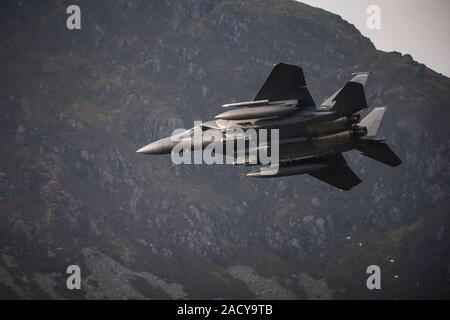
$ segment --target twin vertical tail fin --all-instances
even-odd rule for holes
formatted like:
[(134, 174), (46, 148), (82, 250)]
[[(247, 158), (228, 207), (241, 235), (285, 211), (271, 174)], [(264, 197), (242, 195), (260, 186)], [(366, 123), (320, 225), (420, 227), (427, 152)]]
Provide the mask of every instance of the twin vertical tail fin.
[(264, 100), (275, 101), (294, 100), (298, 100), (298, 104), (297, 107), (301, 108), (303, 107), (314, 106), (315, 104), (307, 88), (303, 71), (301, 67), (284, 63), (278, 63), (273, 68), (270, 74), (256, 95), (254, 101)]
[(334, 94), (325, 101), (322, 104), (318, 109), (328, 109), (341, 112), (346, 115), (355, 113), (359, 111), (368, 107), (365, 94), (364, 87), (369, 75), (369, 72), (363, 72), (361, 73), (354, 73), (353, 78), (349, 81), (340, 89)]
[(372, 110), (366, 117), (362, 119), (359, 125), (363, 127), (366, 127), (368, 132), (367, 133), (366, 137), (369, 138), (375, 138), (378, 132), (383, 117), (386, 110), (386, 108), (384, 107), (377, 107)]
[[(391, 166), (395, 167), (403, 163), (400, 159), (383, 140), (375, 140), (382, 121), (386, 108), (382, 107), (373, 109), (359, 124), (359, 126), (367, 128), (367, 135), (360, 140), (356, 147), (363, 155)], [(364, 87), (370, 73), (364, 72), (362, 73), (354, 73), (352, 79), (348, 82), (339, 90), (324, 102), (319, 108), (322, 109), (327, 109), (340, 112), (345, 115), (350, 115), (368, 107)]]
[(355, 148), (361, 152), (362, 156), (363, 155), (388, 165), (394, 167), (398, 166), (402, 163), (401, 159), (397, 156), (383, 140), (375, 140), (383, 117), (386, 110), (385, 106), (380, 108), (376, 108), (369, 113), (364, 119), (362, 119), (359, 125), (367, 128), (368, 133), (360, 142)]

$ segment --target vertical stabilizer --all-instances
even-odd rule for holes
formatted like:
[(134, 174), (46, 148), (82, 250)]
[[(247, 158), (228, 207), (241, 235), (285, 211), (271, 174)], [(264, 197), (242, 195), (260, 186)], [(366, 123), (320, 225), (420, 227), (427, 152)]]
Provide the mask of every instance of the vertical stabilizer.
[(359, 125), (367, 128), (368, 132), (366, 137), (368, 138), (372, 138), (376, 137), (383, 117), (386, 109), (385, 107), (377, 107), (372, 110), (364, 119), (363, 118), (359, 124)]
[(340, 89), (334, 94), (325, 101), (322, 104), (318, 109), (327, 109), (339, 111), (345, 114), (352, 114), (357, 112), (368, 107), (366, 99), (364, 87), (368, 78), (369, 74), (368, 72), (363, 72), (359, 73), (354, 73), (353, 78), (349, 81)]
[(368, 157), (393, 167), (399, 166), (402, 162), (400, 158), (396, 155), (384, 141), (374, 139), (377, 135), (382, 120), (386, 109), (385, 107), (380, 107), (372, 110), (359, 124), (359, 126), (366, 127), (368, 132), (367, 134), (356, 147), (364, 156)]

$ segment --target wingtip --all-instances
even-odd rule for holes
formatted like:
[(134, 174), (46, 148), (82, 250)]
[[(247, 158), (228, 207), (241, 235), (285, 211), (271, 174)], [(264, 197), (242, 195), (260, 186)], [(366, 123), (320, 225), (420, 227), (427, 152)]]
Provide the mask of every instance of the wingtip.
[(353, 71), (352, 76), (361, 75), (370, 75), (373, 73), (370, 71), (365, 71), (361, 72), (354, 72)]

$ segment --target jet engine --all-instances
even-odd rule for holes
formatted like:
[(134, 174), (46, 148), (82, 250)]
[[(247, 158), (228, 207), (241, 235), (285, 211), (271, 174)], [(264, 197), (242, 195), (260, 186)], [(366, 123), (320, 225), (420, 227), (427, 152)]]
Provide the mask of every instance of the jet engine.
[(321, 149), (332, 148), (336, 146), (352, 143), (356, 139), (358, 139), (366, 135), (367, 135), (367, 128), (360, 126), (356, 124), (352, 124), (351, 130), (344, 131), (329, 135), (314, 137), (312, 140), (316, 148)]
[(316, 135), (320, 135), (329, 134), (346, 130), (351, 129), (353, 125), (358, 123), (361, 121), (361, 117), (359, 114), (355, 114), (347, 117), (342, 117), (338, 119), (331, 121), (327, 122), (323, 122), (319, 124), (315, 123), (306, 126), (309, 134)]

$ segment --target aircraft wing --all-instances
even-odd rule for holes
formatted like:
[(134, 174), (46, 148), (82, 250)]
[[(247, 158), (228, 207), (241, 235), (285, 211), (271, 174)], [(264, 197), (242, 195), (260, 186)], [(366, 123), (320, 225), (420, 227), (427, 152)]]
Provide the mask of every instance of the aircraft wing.
[(349, 190), (360, 183), (362, 182), (358, 177), (348, 165), (343, 155), (339, 153), (339, 154), (332, 155), (328, 156), (329, 161), (329, 165), (325, 168), (310, 172), (308, 174), (341, 190)]

